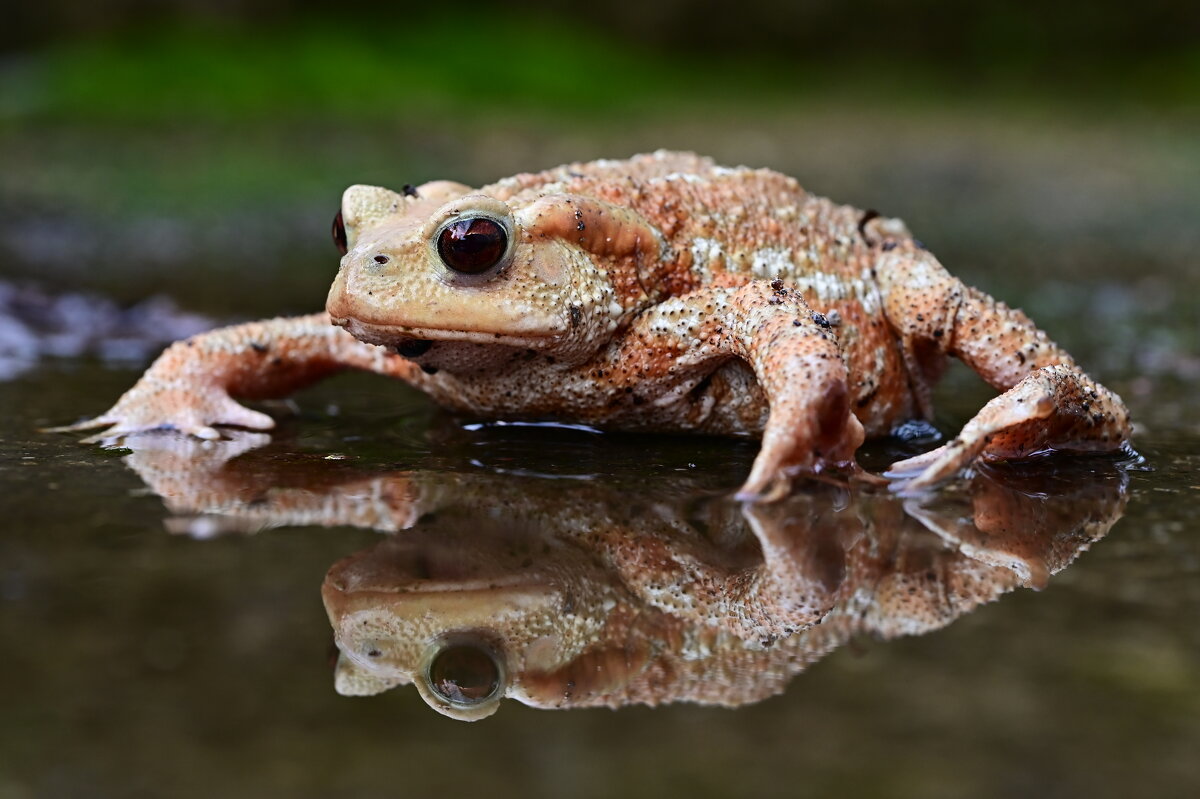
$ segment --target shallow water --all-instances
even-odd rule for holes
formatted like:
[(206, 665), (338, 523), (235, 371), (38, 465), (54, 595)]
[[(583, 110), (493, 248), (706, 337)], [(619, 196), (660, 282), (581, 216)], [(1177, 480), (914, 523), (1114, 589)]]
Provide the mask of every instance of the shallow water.
[[(1200, 778), (1200, 554), (1200, 376), (1195, 259), (1177, 246), (1157, 261), (1129, 257), (1153, 246), (1106, 247), (1129, 229), (1033, 256), (1016, 242), (977, 261), (964, 257), (966, 234), (999, 243), (1014, 217), (917, 225), (961, 275), (1024, 309), (1131, 406), (1144, 465), (1052, 462), (963, 481), (916, 503), (881, 492), (809, 484), (773, 518), (746, 517), (727, 498), (745, 476), (757, 447), (750, 441), (610, 435), (558, 428), (480, 427), (442, 414), (407, 387), (362, 375), (343, 375), (302, 393), (274, 436), (184, 452), (171, 436), (149, 436), (134, 451), (81, 446), (72, 437), (36, 431), (101, 411), (137, 377), (139, 351), (121, 343), (106, 366), (104, 346), (29, 358), (0, 385), (0, 639), (3, 643), (0, 796), (429, 795), (437, 791), (495, 796), (795, 794), (869, 796), (1191, 796)], [(615, 628), (620, 613), (645, 625), (618, 635), (620, 656), (575, 660), (574, 671), (530, 667), (519, 676), (544, 687), (531, 704), (662, 702), (610, 710), (548, 711), (509, 698), (477, 725), (443, 718), (408, 684), (362, 698), (337, 692), (383, 688), (415, 661), (418, 680), (438, 631), (464, 611), (430, 604), (414, 640), (405, 602), (473, 581), (571, 601), (575, 618)], [(771, 589), (804, 597), (801, 609), (835, 612), (805, 638), (758, 627), (697, 632), (695, 613), (666, 618), (664, 596), (700, 602), (703, 592), (668, 593), (629, 564), (696, 560), (716, 597), (754, 585), (781, 556), (803, 580)], [(306, 255), (281, 293), (230, 293), (204, 270), (178, 266), (151, 280), (151, 262), (79, 282), (127, 296), (132, 284), (168, 287), (181, 306), (211, 314), (270, 314), (310, 296), (319, 306), (330, 261)], [(951, 433), (988, 398), (987, 389), (961, 370), (950, 374), (937, 396), (938, 428)], [(352, 599), (380, 625), (369, 641), (341, 632), (355, 666), (339, 660), (333, 631)], [(872, 469), (914, 449), (885, 441), (863, 453)], [(781, 538), (805, 546), (765, 557), (758, 542)], [(849, 171), (826, 165), (865, 193), (871, 170)], [(522, 624), (513, 623), (485, 643), (503, 648)], [(278, 263), (250, 285), (289, 278)], [(510, 558), (539, 546), (557, 554), (543, 559)], [(1040, 242), (1087, 237), (1069, 226)], [(61, 273), (66, 286), (88, 258), (76, 258)], [(656, 674), (652, 688), (631, 689), (637, 675)], [(737, 710), (678, 701), (701, 696)]]
[[(946, 629), (888, 641), (904, 624), (861, 624), (790, 683), (756, 688), (750, 694), (784, 693), (734, 711), (683, 704), (560, 713), (529, 709), (510, 699), (487, 721), (469, 726), (440, 717), (407, 685), (364, 699), (336, 693), (333, 636), (320, 599), (326, 572), (340, 559), (389, 544), (364, 526), (407, 527), (405, 492), (378, 489), (389, 480), (448, 484), (452, 510), (425, 517), (401, 544), (438, 548), (489, 529), (480, 507), (511, 507), (512, 529), (522, 529), (516, 503), (580, 502), (602, 521), (677, 507), (682, 518), (709, 511), (738, 483), (754, 453), (750, 443), (673, 437), (639, 438), (543, 429), (471, 429), (432, 410), (407, 388), (352, 374), (309, 391), (275, 440), (222, 466), (220, 448), (199, 468), (194, 454), (182, 471), (168, 437), (135, 453), (99, 450), (33, 430), (119, 392), (135, 373), (55, 360), (0, 386), (3, 403), (3, 516), (4, 770), (8, 795), (210, 795), (215, 792), (309, 795), (385, 791), (477, 790), (496, 795), (686, 791), (704, 795), (738, 787), (777, 793), (793, 778), (815, 792), (836, 788), (851, 794), (1002, 795), (1035, 787), (1052, 795), (1121, 795), (1135, 788), (1164, 796), (1196, 780), (1200, 716), (1200, 552), (1191, 515), (1198, 492), (1196, 430), (1173, 427), (1137, 439), (1153, 471), (1116, 472), (1108, 461), (1070, 477), (1069, 485), (1098, 485), (1118, 520), (1107, 534), (1080, 537), (1078, 559), (1037, 592), (1016, 585), (995, 604), (956, 610)], [(914, 550), (973, 564), (959, 540), (937, 538), (910, 518), (900, 526), (847, 531), (816, 560), (835, 558), (816, 581), (836, 590), (852, 544), (915, 535)], [(1043, 542), (1079, 522), (1056, 512), (1042, 490), (1024, 533)], [(735, 571), (757, 561), (743, 525), (734, 524), (715, 563)], [(867, 500), (899, 510), (897, 499), (856, 497), (830, 501), (834, 517), (861, 519)], [(348, 520), (332, 512), (389, 496), (371, 518)], [(964, 493), (950, 503), (948, 519), (971, 517)], [(564, 530), (541, 524), (536, 535), (565, 538)], [(870, 569), (854, 578), (876, 586), (881, 576)], [(876, 461), (895, 453), (877, 445)]]

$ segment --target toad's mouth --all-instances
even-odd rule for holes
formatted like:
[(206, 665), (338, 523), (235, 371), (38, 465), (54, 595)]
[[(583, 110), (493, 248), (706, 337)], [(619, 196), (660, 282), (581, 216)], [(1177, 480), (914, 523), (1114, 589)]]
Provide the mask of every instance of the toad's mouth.
[(356, 338), (366, 343), (395, 348), (400, 355), (411, 358), (422, 356), (437, 342), (466, 342), (501, 345), (511, 347), (543, 348), (559, 334), (551, 331), (544, 332), (528, 330), (513, 334), (482, 330), (460, 329), (444, 329), (373, 323), (347, 316), (331, 316), (332, 323), (345, 329)]
[(431, 348), (433, 344), (432, 340), (426, 339), (402, 339), (395, 345), (395, 349), (398, 354), (407, 358), (416, 358), (424, 354)]

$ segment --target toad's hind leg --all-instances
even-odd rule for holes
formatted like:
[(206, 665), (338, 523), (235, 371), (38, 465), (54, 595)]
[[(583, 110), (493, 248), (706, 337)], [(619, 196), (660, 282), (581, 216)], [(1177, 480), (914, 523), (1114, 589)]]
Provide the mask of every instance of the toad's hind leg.
[(1130, 435), (1128, 412), (1118, 396), (1083, 373), (1071, 357), (1039, 330), (1025, 314), (957, 281), (928, 252), (898, 248), (881, 258), (876, 270), (885, 296), (885, 312), (901, 340), (913, 390), (922, 411), (928, 416), (931, 380), (939, 374), (946, 355), (956, 356), (1002, 393), (987, 403), (954, 440), (928, 453), (893, 464), (888, 476), (906, 478), (906, 488), (927, 487), (956, 473), (979, 457), (991, 460), (1018, 459), (1052, 451), (1099, 452), (1125, 449)]

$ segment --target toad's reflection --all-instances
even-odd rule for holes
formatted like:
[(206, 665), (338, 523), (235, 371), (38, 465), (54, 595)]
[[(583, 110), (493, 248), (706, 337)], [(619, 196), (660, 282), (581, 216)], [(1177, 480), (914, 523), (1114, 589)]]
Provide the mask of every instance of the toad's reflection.
[(825, 487), (772, 507), (741, 510), (713, 502), (689, 519), (664, 506), (633, 506), (615, 496), (547, 489), (542, 497), (522, 486), (518, 500), (492, 487), (493, 502), (445, 505), (411, 531), (334, 565), (322, 590), (341, 654), (335, 683), (344, 694), (373, 694), (411, 681), (431, 707), (458, 719), (475, 720), (491, 714), (505, 695), (535, 707), (560, 708), (688, 701), (732, 706), (753, 702), (781, 691), (791, 677), (858, 633), (889, 637), (930, 631), (1020, 585), (1039, 586), (1112, 526), (1125, 504), (1122, 479), (1091, 481), (1085, 490), (1033, 493), (992, 473), (979, 473), (958, 500), (936, 507), (917, 507), (880, 493), (852, 494)]
[(734, 706), (778, 694), (796, 673), (858, 634), (890, 637), (931, 631), (1018, 586), (1039, 587), (1113, 526), (1125, 504), (1126, 475), (1112, 461), (981, 470), (955, 489), (907, 501), (880, 490), (818, 485), (772, 506), (742, 508), (709, 491), (691, 475), (645, 487), (613, 478), (587, 481), (425, 471), (373, 472), (338, 462), (234, 458), (238, 446), (181, 450), (167, 437), (160, 446), (144, 447), (127, 460), (177, 515), (171, 528), (194, 534), (301, 524), (370, 526), (397, 534), (332, 566), (322, 592), (340, 653), (335, 685), (342, 694), (365, 695), (412, 682), (432, 708), (459, 719), (488, 717), (506, 695), (534, 707), (559, 708), (687, 701)]

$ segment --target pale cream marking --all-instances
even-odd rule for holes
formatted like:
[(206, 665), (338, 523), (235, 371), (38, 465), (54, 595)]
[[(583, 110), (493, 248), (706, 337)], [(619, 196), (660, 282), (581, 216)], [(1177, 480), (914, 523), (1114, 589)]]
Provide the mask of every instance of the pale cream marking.
[(691, 173), (685, 173), (675, 172), (663, 176), (659, 178), (653, 178), (648, 182), (651, 184), (657, 184), (672, 181), (682, 181), (695, 184), (701, 184), (710, 182), (705, 177)]
[(724, 253), (722, 245), (717, 239), (698, 237), (691, 243), (692, 267), (700, 279), (702, 284), (707, 285), (712, 282), (714, 267), (718, 269), (722, 268), (724, 263)]
[(756, 277), (764, 279), (772, 279), (791, 274), (794, 270), (790, 249), (762, 248), (753, 252), (751, 258), (751, 273)]

